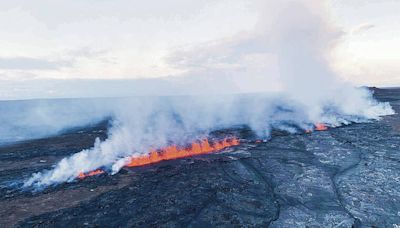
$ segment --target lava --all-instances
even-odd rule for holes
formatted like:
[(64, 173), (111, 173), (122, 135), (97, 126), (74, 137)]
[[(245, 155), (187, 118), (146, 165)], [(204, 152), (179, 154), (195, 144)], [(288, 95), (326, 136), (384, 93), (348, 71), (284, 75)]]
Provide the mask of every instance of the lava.
[[(239, 140), (236, 138), (232, 138), (230, 139), (226, 138), (221, 141), (217, 141), (210, 143), (208, 139), (205, 139), (199, 142), (193, 142), (189, 148), (180, 148), (175, 145), (169, 146), (159, 150), (152, 150), (148, 155), (144, 155), (139, 157), (132, 157), (129, 163), (124, 166), (129, 167), (133, 167), (142, 166), (159, 162), (165, 160), (170, 160), (188, 157), (198, 155), (213, 153), (232, 146), (236, 146), (240, 144)], [(83, 179), (87, 177), (101, 174), (106, 172), (100, 169), (99, 169), (86, 173), (81, 172), (78, 176), (79, 179)]]
[(138, 157), (132, 157), (130, 162), (125, 166), (130, 167), (134, 167), (146, 165), (159, 162), (165, 160), (169, 160), (188, 157), (198, 155), (207, 154), (219, 151), (228, 147), (239, 145), (239, 140), (233, 138), (231, 139), (225, 139), (221, 141), (217, 141), (210, 144), (210, 142), (206, 139), (200, 142), (196, 142), (192, 143), (191, 147), (187, 148), (179, 148), (175, 145), (164, 148), (159, 151), (154, 151), (156, 150), (151, 151), (149, 155)]
[(324, 131), (328, 130), (328, 128), (325, 124), (321, 123), (316, 123), (314, 129), (311, 129), (305, 130), (305, 134), (306, 132), (307, 134), (312, 132), (313, 130), (320, 131)]
[(317, 123), (316, 125), (315, 123), (315, 130), (320, 131), (324, 131), (328, 129), (328, 128), (325, 124), (321, 123)]
[(92, 176), (99, 175), (105, 172), (105, 171), (98, 169), (87, 173), (85, 173), (81, 172), (78, 176), (79, 179), (83, 179), (87, 177)]

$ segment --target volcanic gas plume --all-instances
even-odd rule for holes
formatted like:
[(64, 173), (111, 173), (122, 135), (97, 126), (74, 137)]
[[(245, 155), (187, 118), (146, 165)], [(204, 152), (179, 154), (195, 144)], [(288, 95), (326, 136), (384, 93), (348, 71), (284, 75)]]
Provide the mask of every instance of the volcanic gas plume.
[[(212, 153), (217, 152), (229, 147), (236, 146), (240, 144), (239, 140), (234, 137), (232, 138), (226, 138), (220, 141), (215, 141), (210, 144), (208, 139), (201, 140), (200, 142), (193, 142), (190, 147), (185, 148), (181, 148), (175, 145), (168, 146), (159, 150), (154, 150), (150, 151), (148, 155), (145, 155), (137, 157), (132, 157), (129, 162), (124, 166), (129, 167), (135, 167), (147, 165), (160, 162), (160, 161), (177, 159), (182, 158)], [(99, 169), (85, 173), (81, 172), (78, 176), (79, 179), (82, 179), (86, 177), (97, 175), (104, 173), (104, 170)]]
[[(330, 62), (330, 54), (343, 32), (331, 23), (326, 1), (316, 0), (280, 0), (256, 1), (261, 11), (258, 25), (252, 31), (222, 40), (184, 49), (171, 54), (168, 60), (172, 66), (181, 68), (184, 73), (173, 78), (175, 94), (183, 95), (180, 91), (187, 91), (186, 96), (162, 96), (127, 98), (113, 103), (112, 125), (105, 141), (96, 140), (93, 147), (62, 159), (53, 169), (34, 174), (25, 182), (24, 187), (43, 187), (68, 181), (74, 181), (78, 177), (95, 175), (105, 171), (115, 175), (123, 166), (139, 166), (161, 161), (217, 151), (238, 143), (233, 137), (222, 141), (200, 141), (209, 138), (213, 131), (243, 126), (250, 128), (260, 139), (269, 139), (271, 130), (277, 129), (292, 133), (314, 130), (325, 130), (329, 127), (336, 127), (341, 125), (380, 119), (384, 115), (392, 114), (393, 110), (388, 103), (379, 103), (373, 99), (372, 95), (366, 88), (356, 88), (340, 80)], [(270, 83), (276, 85), (272, 91)], [(184, 146), (193, 143), (189, 148)], [(191, 89), (197, 93), (191, 94)]]

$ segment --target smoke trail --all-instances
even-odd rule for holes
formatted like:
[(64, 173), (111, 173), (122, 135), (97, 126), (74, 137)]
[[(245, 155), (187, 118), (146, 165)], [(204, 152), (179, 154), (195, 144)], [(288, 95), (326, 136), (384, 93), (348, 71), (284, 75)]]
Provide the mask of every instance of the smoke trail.
[[(185, 85), (194, 85), (196, 96), (176, 97), (146, 97), (122, 100), (113, 111), (114, 122), (107, 139), (102, 142), (96, 140), (94, 147), (65, 158), (58, 163), (54, 169), (35, 174), (25, 182), (25, 186), (41, 187), (73, 180), (81, 172), (86, 172), (102, 167), (108, 169), (114, 173), (118, 172), (130, 156), (138, 156), (148, 153), (151, 148), (161, 148), (171, 144), (183, 144), (205, 136), (213, 130), (245, 125), (249, 127), (261, 137), (268, 137), (271, 129), (276, 128), (292, 132), (301, 129), (309, 129), (316, 123), (320, 122), (333, 126), (377, 119), (384, 115), (394, 114), (389, 104), (376, 102), (368, 90), (353, 87), (340, 81), (333, 70), (329, 65), (330, 61), (329, 54), (340, 36), (340, 31), (330, 24), (325, 1), (302, 0), (298, 1), (283, 0), (255, 2), (264, 9), (259, 23), (253, 32), (228, 39), (223, 42), (214, 43), (179, 51), (169, 57), (169, 61), (176, 66), (185, 69), (187, 73), (176, 78), (177, 84), (181, 82)], [(226, 95), (239, 92), (263, 92), (262, 94)], [(201, 92), (203, 88), (195, 85), (203, 85), (211, 87)], [(184, 91), (189, 91), (185, 86)]]
[(106, 118), (112, 113), (112, 99), (59, 99), (55, 100), (35, 100), (13, 101), (0, 101), (0, 144), (12, 143), (19, 141), (50, 136), (58, 134), (63, 131), (75, 127), (79, 127), (97, 123)]

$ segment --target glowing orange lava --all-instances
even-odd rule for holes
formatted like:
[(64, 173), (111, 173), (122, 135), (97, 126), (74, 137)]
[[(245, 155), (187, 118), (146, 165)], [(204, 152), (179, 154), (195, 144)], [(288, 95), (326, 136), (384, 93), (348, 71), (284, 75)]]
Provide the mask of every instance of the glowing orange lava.
[(104, 173), (104, 171), (99, 169), (86, 173), (81, 172), (78, 176), (79, 179), (83, 179), (87, 177), (92, 176), (98, 175)]
[[(165, 160), (169, 160), (187, 157), (198, 155), (207, 154), (219, 151), (228, 147), (240, 145), (239, 139), (233, 138), (229, 139), (225, 138), (224, 140), (211, 143), (206, 138), (200, 142), (196, 142), (192, 143), (191, 147), (187, 148), (179, 148), (175, 145), (169, 146), (158, 151), (154, 150), (147, 155), (142, 156), (138, 157), (132, 157), (129, 163), (124, 166), (133, 167), (142, 166), (150, 164), (159, 162)], [(98, 169), (87, 173), (81, 172), (78, 176), (79, 179), (83, 179), (87, 177), (101, 174), (106, 172), (100, 169)]]
[(324, 131), (328, 130), (328, 128), (325, 124), (321, 123), (317, 123), (316, 122), (315, 127), (314, 129), (309, 129), (305, 130), (305, 134), (306, 132), (307, 134), (312, 132), (313, 130), (320, 131)]
[(317, 123), (315, 126), (315, 130), (320, 131), (324, 131), (328, 129), (326, 125), (322, 123)]
[(228, 147), (239, 145), (239, 140), (235, 138), (231, 139), (225, 139), (221, 141), (210, 144), (210, 142), (206, 139), (198, 143), (197, 142), (193, 143), (190, 148), (179, 148), (176, 146), (169, 146), (159, 151), (151, 151), (149, 155), (138, 157), (133, 157), (130, 162), (125, 166), (130, 167), (134, 167), (146, 165), (159, 162), (165, 160), (169, 160), (181, 158), (188, 157), (196, 155), (206, 154), (219, 151)]

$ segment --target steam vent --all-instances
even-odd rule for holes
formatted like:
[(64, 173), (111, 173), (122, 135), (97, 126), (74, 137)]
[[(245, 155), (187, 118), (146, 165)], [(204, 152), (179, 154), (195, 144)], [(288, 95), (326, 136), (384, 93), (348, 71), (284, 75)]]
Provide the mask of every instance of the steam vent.
[[(107, 122), (80, 129), (76, 129), (57, 136), (0, 146), (0, 227), (198, 227), (391, 227), (395, 224), (400, 224), (400, 115), (385, 116), (382, 120), (325, 129), (321, 124), (313, 131), (294, 134), (289, 134), (277, 131), (266, 141), (258, 139), (250, 130), (243, 128), (228, 129), (214, 133), (214, 138), (189, 145), (184, 149), (173, 146), (149, 153), (148, 157), (131, 158), (118, 174), (112, 175), (110, 170), (102, 169), (79, 173), (74, 180), (37, 190), (21, 190), (21, 181), (34, 173), (51, 168), (61, 159), (91, 146), (96, 137), (106, 139)], [(389, 101), (397, 114), (400, 110), (400, 89), (375, 89), (374, 96), (380, 101)]]

